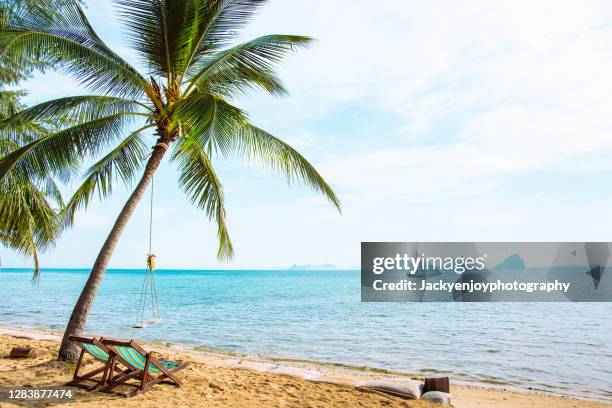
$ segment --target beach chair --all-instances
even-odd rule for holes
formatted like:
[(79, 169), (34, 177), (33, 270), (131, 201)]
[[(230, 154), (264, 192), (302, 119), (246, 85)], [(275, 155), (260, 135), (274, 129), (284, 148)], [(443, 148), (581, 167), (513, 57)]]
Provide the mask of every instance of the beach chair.
[[(116, 365), (112, 363), (114, 357), (108, 353), (100, 342), (94, 338), (81, 337), (77, 336), (70, 336), (69, 339), (77, 344), (82, 349), (71, 381), (65, 384), (68, 386), (73, 386), (83, 388), (90, 391), (95, 389), (100, 386), (106, 384), (106, 380), (110, 375), (109, 370), (121, 371)], [(101, 367), (99, 367), (83, 375), (78, 375), (83, 364), (83, 360), (86, 353), (92, 356), (96, 361), (105, 364)], [(102, 374), (102, 376), (97, 378), (97, 374)], [(94, 384), (86, 384), (86, 382), (92, 383)]]
[[(129, 341), (105, 338), (101, 338), (100, 342), (113, 357), (113, 364), (119, 362), (129, 368), (107, 379), (107, 385), (99, 390), (105, 392), (113, 393), (127, 397), (131, 397), (141, 392), (147, 391), (154, 385), (160, 383), (167, 383), (179, 387), (183, 384), (174, 374), (186, 367), (189, 363), (159, 360), (153, 356), (152, 352), (147, 351), (134, 340)], [(136, 388), (129, 392), (118, 392), (114, 390), (122, 385)], [(137, 383), (127, 383), (132, 379), (137, 381)]]

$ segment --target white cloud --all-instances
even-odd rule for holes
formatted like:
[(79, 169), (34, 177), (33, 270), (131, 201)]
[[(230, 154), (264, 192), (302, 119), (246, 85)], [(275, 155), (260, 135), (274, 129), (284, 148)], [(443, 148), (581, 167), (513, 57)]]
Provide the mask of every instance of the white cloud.
[[(337, 147), (335, 156), (328, 159), (323, 172), (332, 182), (344, 188), (348, 197), (382, 204), (391, 197), (406, 198), (409, 192), (454, 194), (467, 188), (476, 180), (488, 183), (492, 189), (499, 188), (496, 177), (512, 174), (525, 174), (562, 168), (566, 171), (611, 169), (612, 163), (612, 114), (612, 75), (612, 28), (607, 23), (612, 15), (612, 3), (599, 1), (571, 2), (486, 1), (446, 2), (389, 1), (381, 2), (339, 0), (332, 2), (272, 2), (247, 33), (251, 35), (278, 30), (315, 36), (319, 41), (313, 49), (301, 53), (287, 67), (290, 89), (298, 94), (285, 109), (290, 122), (299, 111), (298, 120), (313, 116), (337, 115), (348, 103), (358, 106), (372, 106), (395, 115), (399, 124), (394, 131), (373, 135), (385, 146), (397, 133), (406, 139), (402, 145), (356, 153), (351, 150), (351, 141)], [(266, 102), (264, 108), (282, 108), (282, 103)], [(300, 19), (286, 18), (298, 14)]]

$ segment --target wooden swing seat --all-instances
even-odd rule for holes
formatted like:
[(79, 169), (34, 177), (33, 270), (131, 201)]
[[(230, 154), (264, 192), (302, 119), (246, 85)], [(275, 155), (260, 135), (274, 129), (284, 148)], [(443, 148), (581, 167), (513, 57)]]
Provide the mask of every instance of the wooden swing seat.
[(146, 328), (158, 323), (161, 319), (159, 317), (155, 317), (146, 321), (137, 323), (132, 326), (134, 328), (141, 329)]

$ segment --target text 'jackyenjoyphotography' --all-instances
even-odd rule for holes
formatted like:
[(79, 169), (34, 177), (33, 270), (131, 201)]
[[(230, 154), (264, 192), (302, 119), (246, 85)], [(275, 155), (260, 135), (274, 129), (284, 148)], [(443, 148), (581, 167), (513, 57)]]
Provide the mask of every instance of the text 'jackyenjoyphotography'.
[(456, 290), (472, 293), (475, 292), (519, 291), (530, 293), (541, 291), (548, 293), (555, 291), (560, 291), (566, 293), (569, 289), (571, 283), (555, 281), (553, 282), (520, 282), (516, 281), (510, 282), (503, 282), (499, 280), (496, 282), (458, 282), (452, 283), (441, 280), (434, 282), (420, 281), (420, 288), (415, 281), (404, 279), (398, 282), (384, 282), (381, 280), (375, 280), (372, 287), (376, 290), (407, 290), (412, 291), (416, 290), (433, 291), (445, 291), (451, 293)]
[(467, 242), (433, 243), (363, 242), (361, 253), (361, 299), (365, 302), (442, 301), (562, 302), (612, 302), (612, 273), (606, 273), (611, 251), (611, 243), (531, 243), (503, 242), (471, 243)]

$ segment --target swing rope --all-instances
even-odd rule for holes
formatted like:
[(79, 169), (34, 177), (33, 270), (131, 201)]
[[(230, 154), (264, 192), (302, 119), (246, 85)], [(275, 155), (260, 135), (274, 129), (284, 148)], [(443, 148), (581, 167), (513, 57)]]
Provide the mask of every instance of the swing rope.
[(150, 215), (149, 224), (149, 249), (148, 254), (151, 255), (152, 253), (152, 240), (153, 218), (153, 213), (154, 191), (154, 178), (152, 178), (151, 181), (151, 185), (150, 204), (150, 208), (149, 217)]
[[(140, 299), (137, 314), (136, 322), (133, 326), (133, 328), (145, 328), (160, 321), (159, 307), (158, 303), (156, 287), (154, 279), (154, 271), (155, 265), (154, 260), (155, 256), (152, 252), (153, 209), (154, 201), (154, 178), (151, 182), (149, 231), (149, 250), (147, 256), (147, 268), (142, 286)], [(147, 310), (147, 299), (150, 294), (150, 301), (151, 319), (145, 321), (145, 314)]]

